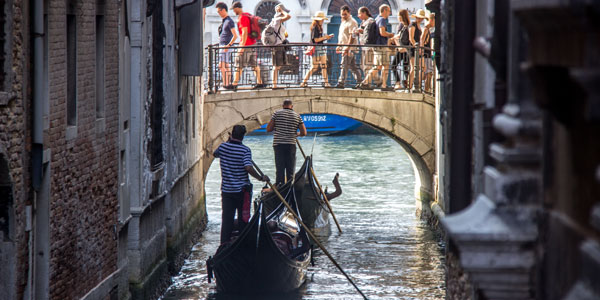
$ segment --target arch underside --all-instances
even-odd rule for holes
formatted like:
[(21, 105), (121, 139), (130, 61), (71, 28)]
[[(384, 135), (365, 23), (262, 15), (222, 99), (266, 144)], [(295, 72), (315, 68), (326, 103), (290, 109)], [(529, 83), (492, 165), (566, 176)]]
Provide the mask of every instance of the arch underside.
[[(234, 125), (241, 124), (246, 125), (248, 131), (253, 131), (269, 121), (273, 112), (281, 108), (282, 100), (288, 98), (294, 101), (294, 110), (301, 114), (308, 113), (324, 113), (340, 115), (354, 119), (377, 129), (396, 141), (403, 147), (409, 156), (415, 170), (417, 184), (415, 188), (418, 210), (428, 211), (425, 204), (432, 200), (432, 175), (435, 169), (434, 132), (435, 109), (432, 101), (425, 101), (423, 95), (419, 101), (418, 96), (413, 95), (403, 96), (409, 99), (388, 99), (368, 97), (364, 95), (354, 95), (349, 91), (338, 91), (336, 97), (327, 96), (328, 91), (315, 91), (322, 95), (308, 95), (304, 92), (296, 90), (280, 96), (257, 93), (248, 95), (244, 100), (233, 99), (213, 102), (209, 101), (204, 103), (212, 103), (214, 109), (207, 113), (208, 120), (207, 125), (216, 124), (220, 127), (217, 131), (207, 135), (205, 150), (211, 153), (217, 146), (228, 138), (228, 134)], [(410, 116), (404, 121), (404, 115)], [(208, 172), (209, 163), (204, 172)]]

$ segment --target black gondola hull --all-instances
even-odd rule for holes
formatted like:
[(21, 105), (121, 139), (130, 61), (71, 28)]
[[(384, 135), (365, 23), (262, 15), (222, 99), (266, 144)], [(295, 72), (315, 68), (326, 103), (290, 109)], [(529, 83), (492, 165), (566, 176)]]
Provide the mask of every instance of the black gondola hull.
[[(278, 248), (267, 225), (267, 221), (285, 212), (286, 208), (281, 204), (269, 214), (264, 208), (259, 208), (236, 240), (220, 247), (215, 255), (207, 261), (207, 266), (216, 279), (217, 292), (231, 294), (262, 294), (287, 293), (300, 288), (306, 279), (306, 271), (311, 258), (311, 253), (308, 236), (302, 229), (299, 233), (300, 240), (304, 240), (304, 246), (299, 248), (298, 255), (294, 258), (290, 258)], [(281, 194), (288, 195), (285, 200), (297, 210), (295, 198), (288, 193), (292, 185), (287, 185), (281, 189)]]

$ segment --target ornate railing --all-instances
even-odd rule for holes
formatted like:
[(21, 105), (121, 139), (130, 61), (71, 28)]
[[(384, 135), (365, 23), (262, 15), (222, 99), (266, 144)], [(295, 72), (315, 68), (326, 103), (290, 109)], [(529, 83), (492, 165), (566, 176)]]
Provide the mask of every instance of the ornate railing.
[[(332, 44), (319, 44), (312, 55), (308, 53), (314, 45), (308, 44), (293, 43), (275, 46), (221, 47), (212, 44), (207, 48), (206, 69), (208, 76), (206, 87), (210, 93), (232, 90), (253, 89), (294, 88), (303, 87), (350, 88), (434, 94), (435, 89), (435, 66), (433, 49), (421, 47), (391, 46), (372, 46), (352, 45), (347, 56), (355, 58), (344, 59), (340, 52), (348, 45)], [(382, 71), (369, 72), (376, 67), (383, 69), (384, 64), (388, 66), (387, 79), (384, 85), (381, 76)], [(343, 64), (348, 61), (357, 67), (355, 73), (351, 72), (352, 67), (345, 68), (346, 80), (342, 82)], [(361, 84), (355, 77), (358, 73), (359, 79), (363, 79), (371, 72), (369, 84)], [(314, 67), (316, 67), (304, 85), (305, 76)], [(326, 81), (322, 74), (322, 67), (326, 67)], [(278, 64), (277, 77), (272, 73)], [(256, 75), (258, 70), (260, 74), (260, 81)], [(316, 58), (325, 55), (325, 61), (321, 58)]]

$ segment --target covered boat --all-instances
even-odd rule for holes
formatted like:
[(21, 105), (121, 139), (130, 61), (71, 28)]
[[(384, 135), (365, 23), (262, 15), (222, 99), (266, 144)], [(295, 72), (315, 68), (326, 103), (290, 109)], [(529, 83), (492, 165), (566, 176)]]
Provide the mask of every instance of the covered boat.
[[(264, 197), (270, 198), (274, 194), (270, 193), (259, 199), (257, 210), (240, 234), (230, 242), (221, 245), (214, 256), (208, 259), (207, 263), (209, 282), (214, 275), (218, 292), (229, 294), (262, 294), (287, 293), (298, 289), (305, 281), (307, 267), (311, 259), (311, 248), (308, 236), (287, 208), (280, 202), (274, 209), (267, 211), (264, 204)], [(279, 191), (294, 210), (298, 214), (297, 198), (303, 192), (295, 190), (295, 186), (290, 182), (281, 187)]]

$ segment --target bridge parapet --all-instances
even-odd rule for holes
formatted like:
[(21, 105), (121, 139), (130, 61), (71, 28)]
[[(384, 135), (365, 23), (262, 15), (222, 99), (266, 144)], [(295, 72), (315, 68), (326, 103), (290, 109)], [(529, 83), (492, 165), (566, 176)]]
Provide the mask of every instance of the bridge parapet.
[(226, 140), (233, 126), (237, 124), (245, 124), (250, 132), (269, 122), (273, 113), (280, 108), (284, 99), (291, 99), (294, 104), (294, 110), (300, 113), (323, 113), (334, 114), (352, 118), (376, 128), (401, 144), (411, 158), (417, 175), (417, 206), (425, 208), (423, 201), (430, 202), (432, 191), (432, 175), (435, 169), (435, 100), (431, 95), (416, 93), (405, 93), (347, 89), (303, 88), (298, 89), (241, 91), (207, 94), (204, 100), (204, 118), (203, 147), (205, 155), (205, 173), (213, 160), (210, 155), (220, 143)]

